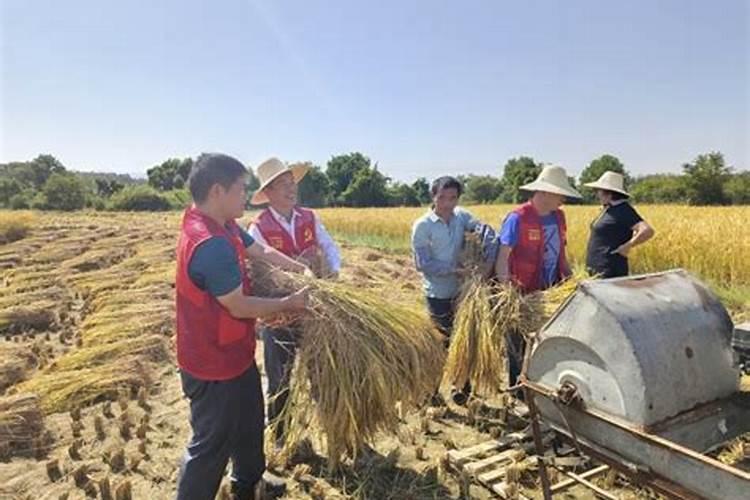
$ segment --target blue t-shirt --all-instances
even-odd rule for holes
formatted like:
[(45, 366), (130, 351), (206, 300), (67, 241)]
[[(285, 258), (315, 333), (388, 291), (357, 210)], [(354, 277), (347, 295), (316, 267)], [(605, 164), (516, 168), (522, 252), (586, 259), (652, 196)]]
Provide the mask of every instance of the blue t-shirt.
[[(541, 222), (543, 227), (544, 243), (543, 269), (541, 274), (542, 284), (543, 287), (548, 287), (556, 281), (558, 273), (558, 265), (560, 253), (560, 237), (556, 214), (553, 212), (541, 217)], [(519, 237), (520, 215), (512, 211), (504, 221), (500, 230), (498, 237), (500, 244), (512, 247), (516, 245)]]
[[(211, 237), (200, 244), (195, 250), (188, 266), (188, 273), (190, 278), (196, 286), (202, 290), (207, 291), (214, 297), (225, 295), (240, 286), (242, 282), (241, 272), (233, 245), (226, 239), (222, 237)], [(240, 228), (240, 233), (245, 249), (254, 243), (254, 239), (247, 232)]]

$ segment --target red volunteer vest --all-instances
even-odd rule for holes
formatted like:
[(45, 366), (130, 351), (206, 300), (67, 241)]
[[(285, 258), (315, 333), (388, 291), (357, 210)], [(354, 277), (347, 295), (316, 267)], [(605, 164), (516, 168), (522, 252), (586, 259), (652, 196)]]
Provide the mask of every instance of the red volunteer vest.
[(289, 234), (277, 220), (268, 208), (262, 211), (255, 221), (256, 226), (268, 245), (292, 258), (299, 256), (317, 247), (317, 238), (314, 212), (308, 209), (296, 207), (295, 227), (294, 228), (296, 243)]
[[(520, 216), (519, 235), (518, 242), (511, 252), (509, 260), (509, 271), (513, 279), (524, 292), (533, 292), (542, 288), (541, 275), (543, 267), (544, 245), (544, 234), (540, 216), (531, 203), (528, 202), (512, 210)], [(558, 281), (570, 275), (565, 254), (566, 232), (566, 225), (564, 213), (559, 209), (555, 211), (559, 230), (560, 244), (560, 252), (558, 264)]]
[(226, 238), (235, 248), (243, 280), (244, 294), (251, 294), (251, 283), (247, 275), (244, 256), (245, 248), (239, 233), (239, 227), (233, 220), (226, 229), (192, 206), (185, 212), (177, 248), (176, 295), (177, 333), (177, 357), (180, 368), (201, 380), (226, 380), (239, 376), (254, 363), (255, 345), (255, 320), (242, 320), (234, 318), (211, 294), (197, 287), (190, 278), (188, 272), (189, 264), (195, 250), (201, 243), (212, 237)]

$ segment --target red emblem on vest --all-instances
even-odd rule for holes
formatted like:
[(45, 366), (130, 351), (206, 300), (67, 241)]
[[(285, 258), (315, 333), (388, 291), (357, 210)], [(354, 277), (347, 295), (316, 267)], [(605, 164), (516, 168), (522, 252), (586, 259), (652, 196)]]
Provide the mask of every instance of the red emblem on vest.
[(303, 254), (311, 248), (317, 246), (317, 240), (315, 228), (315, 214), (310, 210), (296, 206), (294, 222), (294, 240), (289, 233), (278, 221), (269, 208), (262, 211), (255, 221), (256, 227), (269, 245), (288, 256), (293, 258)]

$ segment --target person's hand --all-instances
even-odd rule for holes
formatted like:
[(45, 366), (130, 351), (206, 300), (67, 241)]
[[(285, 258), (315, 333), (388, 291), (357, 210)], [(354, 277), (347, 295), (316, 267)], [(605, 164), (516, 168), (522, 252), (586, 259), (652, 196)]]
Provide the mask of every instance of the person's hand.
[(472, 271), (472, 269), (466, 267), (460, 266), (456, 268), (455, 272), (458, 277), (465, 277), (470, 275)]
[(305, 287), (295, 292), (284, 299), (288, 310), (295, 311), (302, 311), (308, 308), (309, 302), (309, 287)]
[(630, 251), (632, 247), (629, 242), (624, 244), (623, 244), (618, 247), (614, 250), (609, 253), (614, 254), (618, 254), (624, 257), (627, 257), (629, 252)]
[(315, 278), (317, 277), (314, 272), (311, 268), (306, 266), (303, 272), (303, 276), (310, 278)]

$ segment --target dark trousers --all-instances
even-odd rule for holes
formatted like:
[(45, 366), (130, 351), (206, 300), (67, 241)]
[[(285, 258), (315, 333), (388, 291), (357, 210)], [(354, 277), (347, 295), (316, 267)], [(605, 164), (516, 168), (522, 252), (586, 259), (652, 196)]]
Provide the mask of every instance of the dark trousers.
[(180, 468), (177, 500), (214, 500), (228, 462), (232, 459), (232, 490), (242, 497), (248, 497), (254, 486), (262, 477), (265, 467), (265, 458), (263, 448), (264, 416), (263, 398), (258, 368), (254, 365), (238, 377), (224, 381), (203, 381), (181, 371), (183, 393), (189, 398), (191, 415), (190, 420), (193, 434)]
[[(261, 332), (264, 345), (264, 362), (266, 374), (268, 379), (267, 400), (267, 409), (268, 421), (272, 422), (280, 416), (286, 404), (289, 392), (290, 377), (295, 358), (297, 346), (297, 332), (292, 328), (272, 328), (264, 327)], [(276, 438), (282, 438), (284, 431), (283, 422), (278, 422), (276, 429)]]
[(444, 299), (427, 297), (427, 301), (428, 309), (432, 320), (438, 329), (445, 337), (445, 344), (447, 349), (451, 337), (455, 316), (455, 299)]
[[(509, 378), (509, 387), (515, 386), (518, 382), (518, 379), (521, 373), (526, 345), (526, 341), (522, 334), (518, 332), (515, 332), (508, 335), (507, 340)], [(515, 395), (523, 400), (523, 393), (519, 391)]]

